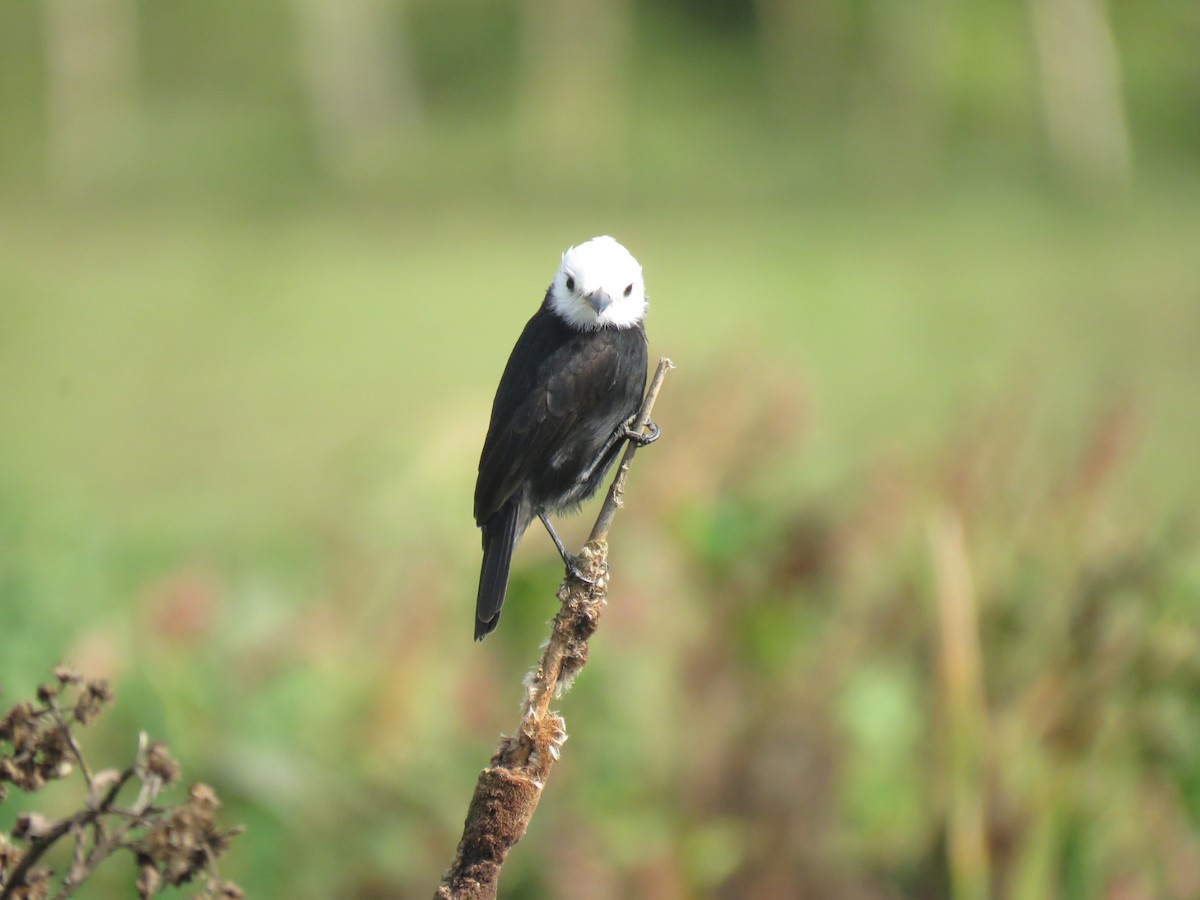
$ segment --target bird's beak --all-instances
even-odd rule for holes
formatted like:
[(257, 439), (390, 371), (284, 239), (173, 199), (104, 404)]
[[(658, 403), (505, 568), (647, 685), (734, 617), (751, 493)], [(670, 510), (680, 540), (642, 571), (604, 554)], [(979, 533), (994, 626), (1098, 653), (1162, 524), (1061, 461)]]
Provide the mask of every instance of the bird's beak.
[(585, 299), (588, 304), (595, 312), (597, 316), (601, 315), (610, 305), (612, 301), (610, 296), (603, 289), (599, 289), (589, 294), (585, 295)]

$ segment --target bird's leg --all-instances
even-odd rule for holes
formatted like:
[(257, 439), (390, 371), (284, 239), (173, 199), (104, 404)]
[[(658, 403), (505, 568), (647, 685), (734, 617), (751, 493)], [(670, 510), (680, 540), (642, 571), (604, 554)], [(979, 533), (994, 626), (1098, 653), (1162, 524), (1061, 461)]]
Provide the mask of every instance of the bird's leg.
[(598, 468), (603, 462), (614, 445), (624, 437), (623, 430), (626, 426), (623, 422), (620, 427), (612, 432), (606, 439), (604, 444), (593, 460), (577, 479), (578, 483), (586, 483), (592, 478)]
[(578, 558), (569, 552), (555, 530), (545, 513), (539, 511), (538, 515), (557, 548), (569, 574), (576, 579), (588, 584), (593, 584), (594, 580), (586, 576), (581, 567)]
[(636, 417), (632, 417), (629, 421), (623, 422), (609, 435), (601, 449), (591, 463), (577, 479), (581, 483), (585, 483), (591, 479), (614, 445), (623, 439), (628, 439), (641, 446), (645, 446), (657, 440), (660, 435), (660, 429), (653, 421), (647, 421), (647, 427), (651, 429), (649, 433), (645, 434), (631, 427), (630, 423), (635, 421)]

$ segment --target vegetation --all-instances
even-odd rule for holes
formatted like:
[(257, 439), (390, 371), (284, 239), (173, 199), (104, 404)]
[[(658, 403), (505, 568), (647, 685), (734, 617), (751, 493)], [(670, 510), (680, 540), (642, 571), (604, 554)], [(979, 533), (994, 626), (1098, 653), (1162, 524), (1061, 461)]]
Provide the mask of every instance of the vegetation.
[[(470, 789), (520, 699), (519, 680), (552, 612), (560, 567), (552, 547), (533, 533), (520, 549), (503, 627), (482, 646), (469, 641), (479, 542), (469, 514), (475, 462), (499, 368), (567, 244), (611, 231), (644, 262), (651, 298), (651, 352), (679, 365), (656, 413), (664, 438), (642, 455), (613, 550), (609, 604), (587, 668), (563, 708), (571, 736), (529, 833), (504, 867), (506, 897), (569, 896), (583, 878), (596, 896), (1190, 898), (1200, 894), (1200, 540), (1196, 532), (1200, 305), (1200, 145), (1193, 7), (1173, 0), (969, 4), (807, 3), (810, 53), (788, 55), (787, 3), (630, 3), (602, 46), (580, 42), (578, 71), (538, 68), (529, 47), (577, 50), (573, 39), (525, 40), (553, 3), (412, 2), (390, 21), (408, 73), (358, 125), (321, 126), (298, 3), (110, 4), (133, 15), (132, 92), (114, 92), (117, 114), (82, 144), (56, 125), (46, 11), (70, 4), (0, 4), (0, 679), (8, 697), (27, 696), (57, 661), (111, 682), (122, 700), (88, 729), (97, 758), (125, 759), (139, 730), (166, 740), (186, 770), (221, 793), (223, 822), (246, 824), (220, 869), (254, 898), (429, 896), (457, 842)], [(1033, 9), (1085, 9), (1090, 101), (1066, 106), (1045, 78), (1058, 31)], [(100, 867), (78, 896), (126, 896), (138, 872)], [(10, 789), (0, 826), (9, 835), (32, 798)], [(1061, 119), (1069, 109), (1099, 111), (1091, 125)], [(563, 533), (582, 545), (588, 514)]]
[[(191, 785), (186, 803), (163, 806), (159, 794), (178, 779), (182, 771), (163, 742), (150, 743), (144, 732), (139, 736), (136, 759), (124, 769), (96, 769), (84, 754), (77, 730), (93, 721), (114, 698), (108, 683), (102, 680), (87, 681), (66, 667), (57, 667), (54, 681), (39, 685), (36, 701), (18, 702), (0, 721), (0, 804), (8, 797), (9, 785), (29, 796), (44, 791), (51, 783), (78, 774), (83, 783), (82, 807), (56, 819), (41, 812), (21, 812), (9, 835), (0, 835), (0, 897), (16, 900), (57, 900), (73, 895), (107, 859), (124, 852), (133, 857), (138, 867), (137, 895), (144, 900), (158, 894), (163, 887), (199, 883), (202, 900), (239, 900), (244, 895), (237, 885), (219, 880), (215, 864), (237, 832), (220, 830), (214, 817), (220, 801), (211, 787), (201, 783)], [(63, 864), (50, 865), (58, 856)]]

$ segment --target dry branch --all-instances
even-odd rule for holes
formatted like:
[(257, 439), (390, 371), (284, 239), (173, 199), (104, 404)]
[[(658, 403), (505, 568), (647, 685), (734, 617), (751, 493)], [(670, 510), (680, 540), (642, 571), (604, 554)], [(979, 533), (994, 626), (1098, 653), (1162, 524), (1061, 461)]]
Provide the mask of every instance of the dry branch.
[[(452, 863), (435, 894), (435, 900), (483, 900), (496, 897), (499, 874), (508, 852), (524, 835), (538, 803), (542, 789), (566, 737), (562, 718), (548, 710), (551, 700), (565, 691), (587, 661), (588, 641), (596, 629), (608, 592), (607, 535), (617, 509), (622, 506), (623, 487), (639, 445), (630, 441), (590, 536), (579, 556), (580, 567), (588, 582), (568, 575), (556, 593), (562, 606), (552, 622), (551, 633), (536, 669), (527, 675), (520, 723), (515, 735), (503, 737), (488, 767), (481, 772), (468, 811), (461, 840)], [(659, 362), (637, 418), (636, 430), (645, 429), (667, 370), (674, 366), (665, 356)]]

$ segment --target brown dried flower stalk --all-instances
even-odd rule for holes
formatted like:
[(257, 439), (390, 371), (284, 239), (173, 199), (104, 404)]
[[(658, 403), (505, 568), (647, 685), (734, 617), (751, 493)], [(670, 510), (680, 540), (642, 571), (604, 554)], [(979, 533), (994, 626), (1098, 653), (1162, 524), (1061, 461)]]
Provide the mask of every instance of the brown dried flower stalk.
[[(133, 763), (123, 770), (92, 771), (73, 730), (91, 723), (115, 698), (105, 680), (88, 680), (64, 667), (58, 667), (53, 682), (39, 686), (36, 700), (16, 704), (0, 718), (0, 804), (10, 799), (9, 785), (26, 793), (36, 793), (50, 781), (66, 778), (78, 769), (86, 792), (81, 809), (56, 821), (39, 812), (21, 813), (9, 835), (0, 834), (0, 900), (57, 900), (71, 896), (101, 862), (120, 851), (133, 853), (140, 871), (136, 887), (139, 898), (150, 898), (166, 885), (181, 885), (196, 880), (204, 884), (200, 898), (231, 900), (242, 897), (241, 888), (219, 879), (215, 864), (239, 829), (220, 829), (214, 815), (220, 804), (214, 791), (205, 784), (192, 785), (185, 803), (158, 806), (160, 791), (179, 779), (180, 767), (162, 742), (151, 743), (142, 732)], [(57, 873), (42, 863), (48, 851), (60, 840), (70, 840), (73, 849), (68, 869)]]

